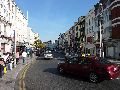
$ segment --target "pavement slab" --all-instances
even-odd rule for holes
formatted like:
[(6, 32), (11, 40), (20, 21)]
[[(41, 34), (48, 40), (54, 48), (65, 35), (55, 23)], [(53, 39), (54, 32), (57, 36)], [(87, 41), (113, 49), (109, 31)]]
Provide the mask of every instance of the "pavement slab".
[(22, 69), (29, 63), (34, 59), (32, 58), (33, 59), (29, 58), (26, 58), (26, 64), (24, 64), (22, 63), (22, 59), (19, 60), (19, 64), (17, 65), (16, 66), (16, 67), (11, 70), (7, 70), (7, 73), (1, 78), (0, 79), (0, 90), (14, 90), (14, 88), (17, 76)]

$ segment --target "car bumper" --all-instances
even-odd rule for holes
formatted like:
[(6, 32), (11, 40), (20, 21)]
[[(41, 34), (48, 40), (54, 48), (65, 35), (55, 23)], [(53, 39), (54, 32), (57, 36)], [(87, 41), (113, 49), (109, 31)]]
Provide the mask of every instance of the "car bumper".
[(48, 56), (43, 58), (47, 59), (53, 59), (53, 57), (51, 56)]
[(120, 69), (119, 71), (111, 73), (109, 73), (109, 78), (110, 80), (118, 78), (120, 75)]
[(120, 71), (116, 71), (118, 72), (110, 72), (102, 73), (98, 73), (99, 78), (100, 82), (102, 80), (110, 80), (117, 79), (120, 75)]

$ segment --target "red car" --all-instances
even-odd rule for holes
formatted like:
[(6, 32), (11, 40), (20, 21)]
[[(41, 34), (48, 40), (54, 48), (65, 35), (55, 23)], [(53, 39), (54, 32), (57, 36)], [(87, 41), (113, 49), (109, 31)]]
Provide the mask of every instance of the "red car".
[(57, 69), (58, 69), (60, 73), (65, 73), (63, 72), (75, 74), (80, 76), (87, 77), (88, 77), (90, 81), (95, 83), (101, 80), (105, 80), (109, 79), (107, 80), (116, 79), (120, 74), (120, 67), (117, 65), (108, 61), (105, 59), (100, 59), (96, 57), (90, 56), (92, 57), (88, 56), (90, 57), (81, 57), (78, 61), (78, 58), (76, 57), (67, 58), (64, 62), (58, 63), (58, 65)]

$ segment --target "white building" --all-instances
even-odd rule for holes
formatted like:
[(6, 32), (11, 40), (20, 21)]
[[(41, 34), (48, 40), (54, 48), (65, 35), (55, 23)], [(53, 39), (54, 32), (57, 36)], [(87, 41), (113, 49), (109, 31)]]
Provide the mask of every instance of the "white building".
[(95, 21), (94, 23), (95, 16), (94, 9), (95, 8), (91, 9), (88, 13), (85, 18), (85, 30), (86, 40), (85, 49), (86, 47), (85, 53), (95, 54), (96, 52), (95, 53), (96, 49), (95, 46), (93, 42), (94, 42), (94, 38), (95, 26)]
[[(36, 36), (39, 37), (39, 36), (38, 32), (37, 34), (31, 31), (33, 30), (29, 29), (28, 31), (28, 17), (26, 18), (22, 11), (20, 9), (16, 4), (14, 1), (15, 0), (0, 0), (0, 52), (2, 52), (1, 55), (4, 52), (12, 52), (12, 51), (14, 44), (14, 38), (16, 38), (16, 40), (17, 46), (21, 46), (28, 45), (28, 43), (32, 44), (34, 40), (35, 35)], [(29, 31), (30, 33), (27, 32)], [(29, 38), (29, 40), (27, 39)], [(29, 37), (28, 36), (29, 34)]]
[(13, 11), (13, 7), (12, 6), (13, 2), (12, 1), (14, 0), (0, 0), (0, 52), (3, 52), (1, 54), (4, 52), (11, 52), (12, 50), (11, 46), (12, 42), (13, 35), (12, 24), (12, 19), (14, 18), (14, 14), (12, 13)]
[(13, 27), (15, 31), (16, 35), (16, 38), (17, 46), (26, 45), (27, 43), (27, 28), (28, 24), (27, 19), (22, 12), (17, 6), (16, 9), (16, 14), (15, 21), (13, 25), (15, 25)]
[(26, 47), (30, 47), (28, 48), (33, 47), (34, 41), (35, 41), (35, 37), (38, 37), (39, 40), (39, 34), (38, 33), (34, 33), (30, 27), (28, 27), (27, 34), (27, 38), (28, 46)]

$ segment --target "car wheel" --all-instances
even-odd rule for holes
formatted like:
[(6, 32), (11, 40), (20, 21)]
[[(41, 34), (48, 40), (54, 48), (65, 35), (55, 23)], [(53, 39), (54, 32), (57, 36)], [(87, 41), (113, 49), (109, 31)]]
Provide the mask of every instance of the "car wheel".
[(63, 68), (60, 67), (59, 70), (59, 71), (62, 75), (64, 72)]
[(98, 81), (98, 76), (93, 72), (91, 72), (89, 76), (89, 78), (90, 82), (97, 83)]

